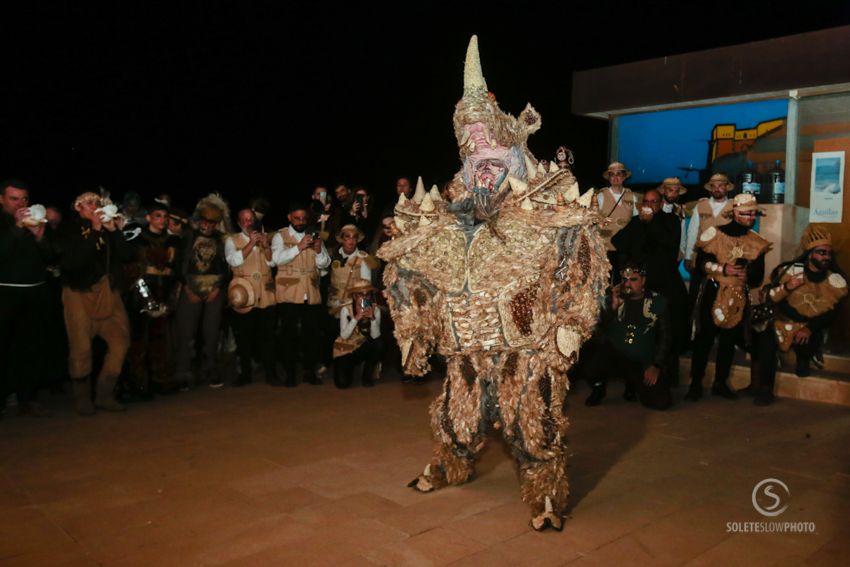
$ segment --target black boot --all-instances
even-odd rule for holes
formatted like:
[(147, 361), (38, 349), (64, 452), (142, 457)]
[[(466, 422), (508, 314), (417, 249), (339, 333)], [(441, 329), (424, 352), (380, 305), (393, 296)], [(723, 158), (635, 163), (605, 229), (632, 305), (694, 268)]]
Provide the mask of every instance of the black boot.
[(605, 384), (595, 384), (589, 397), (585, 400), (585, 405), (591, 407), (600, 405), (601, 401), (605, 398), (606, 394), (606, 388)]
[(702, 379), (692, 378), (688, 391), (685, 396), (685, 399), (691, 401), (697, 401), (702, 398), (703, 394), (701, 380)]
[(76, 412), (80, 415), (86, 416), (95, 414), (95, 409), (92, 400), (91, 384), (89, 375), (78, 379), (72, 379)]
[(738, 399), (739, 396), (733, 391), (730, 389), (725, 380), (723, 381), (715, 381), (712, 387), (711, 392), (713, 396), (718, 396), (727, 399)]

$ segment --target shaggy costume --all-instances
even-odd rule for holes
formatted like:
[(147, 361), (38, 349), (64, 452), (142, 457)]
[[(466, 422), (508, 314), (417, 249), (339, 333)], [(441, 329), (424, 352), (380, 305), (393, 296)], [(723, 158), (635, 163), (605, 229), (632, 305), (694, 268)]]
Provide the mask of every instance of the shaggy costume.
[(520, 467), (522, 498), (532, 509), (532, 527), (561, 529), (568, 498), (564, 402), (568, 387), (567, 372), (597, 321), (609, 269), (604, 242), (598, 233), (599, 214), (592, 205), (592, 189), (581, 196), (571, 172), (553, 166), (544, 172), (526, 147), (527, 136), (540, 128), (540, 117), (529, 104), (517, 119), (502, 112), (485, 85), (478, 56), (477, 38), (473, 36), (468, 49), (464, 77), (464, 94), (455, 109), (454, 124), (463, 166), (450, 185), (451, 205), (442, 200), (435, 186), (428, 194), (421, 183), (411, 201), (401, 196), (395, 210), (396, 238), (382, 246), (377, 255), (388, 262), (384, 275), (385, 291), (395, 325), (405, 373), (421, 376), (429, 370), (428, 355), (436, 351), (448, 360), (442, 394), (431, 405), (431, 426), (436, 441), (433, 459), (410, 485), (425, 492), (451, 484), (462, 484), (473, 477), (475, 459), (489, 430), (500, 430), (514, 452)]

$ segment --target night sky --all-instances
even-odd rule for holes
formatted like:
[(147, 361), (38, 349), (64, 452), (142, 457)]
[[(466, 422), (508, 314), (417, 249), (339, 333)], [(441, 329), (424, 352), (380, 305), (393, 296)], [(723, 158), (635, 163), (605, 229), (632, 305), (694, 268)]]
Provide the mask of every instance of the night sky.
[(316, 184), (362, 184), (380, 196), (392, 191), (395, 177), (422, 175), (428, 185), (448, 180), (459, 166), (451, 120), (454, 104), (461, 95), (463, 59), (470, 34), (478, 33), (485, 78), (504, 110), (515, 115), (530, 101), (543, 116), (543, 127), (528, 143), (538, 158), (551, 159), (556, 146), (564, 144), (576, 150), (578, 179), (583, 186), (598, 184), (606, 161), (607, 133), (605, 122), (570, 115), (571, 71), (781, 36), (850, 23), (849, 2), (819, 2), (817, 10), (800, 6), (790, 15), (772, 2), (721, 2), (567, 2), (538, 4), (497, 0), (492, 2), (348, 3), (344, 7), (324, 2), (152, 2), (38, 4), (3, 14), (3, 111), (0, 115), (0, 177), (21, 177), (30, 184), (33, 201), (66, 205), (78, 192), (104, 185), (117, 198), (130, 189), (147, 199), (166, 191), (186, 209), (208, 191), (221, 191), (237, 209), (252, 195), (266, 195), (281, 211), (289, 199), (307, 196)]

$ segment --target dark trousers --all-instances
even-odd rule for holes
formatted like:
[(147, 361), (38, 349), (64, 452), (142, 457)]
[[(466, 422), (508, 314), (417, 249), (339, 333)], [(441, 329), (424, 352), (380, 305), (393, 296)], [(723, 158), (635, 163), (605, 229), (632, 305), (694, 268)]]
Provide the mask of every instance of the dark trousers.
[(359, 362), (363, 362), (363, 367), (361, 377), (361, 383), (367, 384), (372, 382), (372, 375), (376, 366), (381, 359), (382, 355), (382, 343), (380, 338), (376, 339), (368, 338), (358, 349), (347, 355), (339, 357), (334, 360), (334, 381), (336, 386), (340, 388), (348, 388), (353, 382), (353, 375), (355, 367)]
[[(757, 364), (757, 372), (753, 377), (752, 388), (755, 394), (772, 395), (774, 388), (778, 361), (777, 356), (779, 349), (776, 335), (771, 323), (766, 330), (755, 334), (753, 340), (753, 359)], [(818, 352), (823, 340), (823, 331), (813, 331), (807, 344), (792, 345), (796, 358), (797, 374), (802, 369), (808, 370), (808, 365), (812, 356)]]
[(663, 410), (669, 408), (672, 404), (672, 398), (666, 374), (663, 370), (659, 373), (658, 381), (651, 386), (644, 383), (644, 374), (645, 366), (642, 361), (634, 359), (615, 349), (611, 342), (607, 340), (599, 340), (593, 347), (584, 370), (593, 388), (605, 386), (610, 378), (622, 378), (626, 386), (626, 391), (634, 392), (642, 404), (648, 408)]
[(5, 397), (12, 393), (16, 393), (20, 403), (26, 403), (33, 400), (43, 377), (45, 355), (50, 353), (45, 349), (45, 337), (50, 335), (43, 327), (46, 321), (53, 321), (49, 317), (49, 307), (50, 299), (48, 286), (44, 284), (32, 287), (12, 287), (0, 286), (0, 387), (2, 391), (1, 403), (5, 403)]
[(729, 329), (722, 329), (713, 324), (711, 320), (704, 319), (700, 327), (700, 331), (694, 339), (691, 370), (692, 386), (696, 381), (701, 384), (707, 365), (709, 355), (715, 340), (718, 339), (717, 356), (716, 354), (714, 384), (725, 383), (730, 374), (736, 344), (746, 351), (742, 325)]
[(319, 357), (324, 306), (320, 304), (313, 305), (305, 304), (279, 303), (278, 308), (281, 322), (282, 350), (283, 365), (287, 380), (291, 383), (295, 382), (298, 353), (300, 353), (305, 377), (311, 379), (315, 377), (315, 366)]
[(252, 379), (252, 361), (257, 355), (261, 359), (265, 370), (265, 381), (273, 381), (277, 379), (276, 362), (274, 354), (274, 335), (276, 320), (276, 310), (273, 305), (262, 309), (256, 308), (244, 314), (231, 312), (231, 324), (235, 336), (241, 371), (241, 380), (246, 381)]
[(200, 323), (202, 331), (203, 346), (202, 373), (208, 380), (215, 367), (219, 335), (221, 330), (223, 309), (226, 294), (223, 290), (211, 304), (204, 301), (193, 303), (189, 300), (187, 294), (183, 293), (179, 299), (176, 315), (176, 331), (177, 345), (175, 370), (177, 374), (184, 375), (191, 372), (193, 351), (192, 346)]

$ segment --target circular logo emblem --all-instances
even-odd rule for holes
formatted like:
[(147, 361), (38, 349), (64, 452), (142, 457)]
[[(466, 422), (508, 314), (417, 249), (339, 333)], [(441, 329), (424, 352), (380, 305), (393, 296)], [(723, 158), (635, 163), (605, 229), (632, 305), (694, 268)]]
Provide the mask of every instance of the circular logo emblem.
[[(790, 497), (790, 491), (786, 484), (780, 480), (772, 478), (768, 478), (761, 481), (756, 484), (752, 492), (752, 503), (756, 511), (767, 517), (775, 517), (781, 514), (788, 508), (787, 504), (783, 504), (783, 500)], [(784, 496), (777, 494), (777, 490), (784, 491)]]

